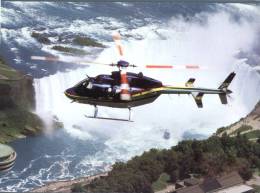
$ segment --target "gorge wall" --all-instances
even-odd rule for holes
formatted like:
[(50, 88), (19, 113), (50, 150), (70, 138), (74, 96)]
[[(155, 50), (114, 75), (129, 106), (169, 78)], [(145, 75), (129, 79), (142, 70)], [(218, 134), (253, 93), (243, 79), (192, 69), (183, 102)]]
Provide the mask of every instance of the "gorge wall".
[(44, 125), (40, 118), (35, 114), (33, 113), (35, 106), (35, 94), (33, 84), (33, 80), (30, 76), (26, 76), (19, 72), (13, 69), (6, 64), (2, 58), (0, 58), (0, 143), (5, 143), (17, 138), (24, 137), (28, 135), (34, 135), (42, 130)]

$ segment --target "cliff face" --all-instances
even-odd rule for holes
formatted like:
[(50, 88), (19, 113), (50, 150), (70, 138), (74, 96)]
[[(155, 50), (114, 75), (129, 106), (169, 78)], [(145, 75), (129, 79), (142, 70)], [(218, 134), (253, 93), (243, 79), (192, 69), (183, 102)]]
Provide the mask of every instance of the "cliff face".
[(260, 100), (256, 105), (252, 112), (247, 115), (246, 117), (242, 118), (237, 122), (227, 127), (223, 127), (219, 129), (218, 130), (216, 134), (220, 136), (221, 136), (225, 133), (230, 136), (236, 136), (238, 133), (246, 135), (249, 139), (254, 140), (258, 140), (256, 139), (260, 138)]
[(4, 143), (19, 137), (23, 137), (25, 135), (33, 135), (39, 132), (43, 129), (43, 123), (39, 117), (32, 112), (35, 107), (33, 80), (30, 76), (25, 76), (11, 68), (6, 65), (3, 60), (0, 59), (0, 142)]
[(249, 115), (250, 116), (258, 116), (260, 119), (260, 100), (257, 105), (256, 105), (254, 109)]
[(1, 89), (0, 96), (0, 110), (3, 110), (7, 108), (12, 108), (16, 106), (19, 106), (28, 109), (33, 109), (35, 104), (34, 99), (34, 91), (32, 83), (33, 83), (32, 79), (29, 77), (24, 76), (19, 79), (15, 80), (0, 80), (0, 91)]

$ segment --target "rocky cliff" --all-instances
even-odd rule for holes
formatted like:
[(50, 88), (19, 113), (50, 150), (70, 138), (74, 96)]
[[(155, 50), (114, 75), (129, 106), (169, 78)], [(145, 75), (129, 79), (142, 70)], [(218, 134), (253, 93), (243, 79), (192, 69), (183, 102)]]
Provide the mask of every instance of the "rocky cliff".
[(31, 77), (23, 75), (23, 74), (11, 68), (6, 64), (2, 58), (0, 58), (0, 143), (4, 143), (12, 140), (16, 138), (23, 137), (27, 135), (33, 135), (39, 132), (43, 129), (43, 123), (39, 117), (35, 114), (33, 112), (35, 105), (34, 95), (33, 80)]
[(232, 136), (236, 136), (238, 133), (246, 135), (249, 139), (254, 140), (256, 140), (260, 138), (260, 100), (256, 105), (252, 112), (247, 115), (246, 117), (242, 118), (237, 122), (227, 127), (223, 127), (219, 129), (218, 130), (216, 133), (217, 135), (221, 136), (225, 133), (228, 135)]

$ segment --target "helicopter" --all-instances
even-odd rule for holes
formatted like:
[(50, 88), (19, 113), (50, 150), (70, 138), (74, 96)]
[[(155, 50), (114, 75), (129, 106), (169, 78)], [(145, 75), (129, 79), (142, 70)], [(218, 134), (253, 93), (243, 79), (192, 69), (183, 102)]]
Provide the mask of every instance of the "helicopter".
[[(94, 111), (93, 116), (86, 116), (87, 118), (102, 119), (121, 121), (127, 121), (132, 122), (132, 117), (131, 108), (151, 103), (155, 101), (161, 94), (191, 94), (193, 97), (198, 108), (203, 108), (202, 97), (206, 94), (218, 94), (222, 104), (227, 104), (227, 96), (233, 92), (227, 88), (235, 76), (235, 72), (230, 73), (221, 85), (217, 89), (194, 87), (195, 78), (190, 78), (183, 87), (173, 86), (166, 86), (160, 81), (147, 76), (144, 76), (142, 72), (139, 73), (127, 72), (127, 68), (131, 67), (135, 68), (137, 66), (122, 59), (120, 59), (117, 63), (105, 64), (106, 65), (119, 68), (110, 74), (101, 74), (94, 77), (90, 77), (88, 76), (74, 86), (65, 90), (64, 94), (74, 102), (92, 105), (94, 106)], [(102, 117), (98, 116), (98, 106), (103, 106), (115, 108), (127, 108), (129, 111), (128, 119), (123, 119)], [(121, 37), (119, 33), (113, 34), (113, 39), (116, 45), (118, 52), (121, 57), (123, 56), (123, 49), (120, 41)], [(147, 68), (173, 68), (176, 66), (168, 65), (146, 65)], [(57, 58), (52, 58), (33, 56), (32, 59), (41, 60), (57, 60), (62, 61)], [(194, 69), (200, 68), (197, 65), (187, 65), (183, 68)], [(92, 62), (86, 62), (77, 62), (80, 64), (89, 64)]]

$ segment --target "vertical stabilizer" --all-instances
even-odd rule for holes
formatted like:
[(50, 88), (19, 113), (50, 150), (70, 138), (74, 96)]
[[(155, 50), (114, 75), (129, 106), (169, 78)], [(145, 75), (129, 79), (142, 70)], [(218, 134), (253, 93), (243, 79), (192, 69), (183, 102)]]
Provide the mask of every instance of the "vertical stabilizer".
[(229, 75), (225, 80), (219, 87), (218, 89), (225, 90), (226, 90), (232, 81), (236, 74), (233, 72), (229, 74)]
[(220, 98), (222, 104), (227, 104), (227, 96), (224, 92), (224, 94), (219, 94), (219, 98)]

